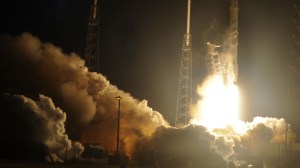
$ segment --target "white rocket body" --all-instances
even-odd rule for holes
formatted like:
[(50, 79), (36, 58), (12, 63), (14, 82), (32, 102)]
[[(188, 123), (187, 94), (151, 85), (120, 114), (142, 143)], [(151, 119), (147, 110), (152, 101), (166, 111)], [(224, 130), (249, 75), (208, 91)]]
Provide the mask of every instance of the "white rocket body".
[(230, 15), (230, 22), (229, 47), (229, 52), (231, 53), (232, 59), (233, 73), (234, 83), (237, 83), (238, 79), (238, 64), (237, 60), (238, 48), (238, 0), (231, 0)]

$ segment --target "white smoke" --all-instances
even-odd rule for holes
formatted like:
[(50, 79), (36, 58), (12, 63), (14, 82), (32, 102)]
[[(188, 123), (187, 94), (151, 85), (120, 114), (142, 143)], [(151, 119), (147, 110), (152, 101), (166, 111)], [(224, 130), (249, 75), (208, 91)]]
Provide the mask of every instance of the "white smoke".
[(60, 162), (68, 158), (62, 157), (61, 154), (66, 153), (66, 149), (69, 154), (69, 158), (75, 157), (81, 155), (84, 150), (83, 146), (78, 142), (73, 142), (69, 139), (65, 129), (66, 115), (60, 108), (55, 107), (54, 102), (50, 98), (43, 95), (39, 95), (39, 100), (35, 101), (22, 95), (15, 95), (15, 97), (21, 99), (24, 104), (24, 108), (29, 111), (33, 113), (39, 121), (36, 121), (36, 123), (31, 123), (42, 129), (39, 136), (37, 140), (47, 146), (48, 150), (48, 156), (46, 156), (46, 160), (56, 162)]

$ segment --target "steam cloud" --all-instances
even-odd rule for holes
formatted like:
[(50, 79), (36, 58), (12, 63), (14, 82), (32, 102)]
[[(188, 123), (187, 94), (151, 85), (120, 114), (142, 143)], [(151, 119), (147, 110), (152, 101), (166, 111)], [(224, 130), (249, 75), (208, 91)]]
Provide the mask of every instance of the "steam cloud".
[[(1, 107), (5, 109), (3, 117), (1, 120), (1, 131), (6, 137), (1, 144), (1, 149), (8, 150), (4, 153), (9, 155), (1, 157), (8, 157), (12, 155), (16, 157), (15, 153), (20, 153), (22, 158), (27, 155), (34, 157), (40, 157), (45, 156), (48, 161), (62, 161), (60, 155), (65, 154), (67, 149), (70, 158), (74, 157), (83, 152), (83, 146), (78, 142), (72, 142), (65, 133), (65, 128), (66, 114), (59, 108), (55, 107), (51, 99), (43, 95), (39, 95), (39, 100), (35, 101), (22, 95), (2, 95)], [(31, 144), (32, 149), (24, 151), (24, 146), (17, 146), (25, 141), (25, 145)], [(4, 126), (5, 121), (15, 121), (10, 127)], [(39, 146), (43, 146), (44, 151), (31, 151)], [(7, 143), (18, 147), (17, 149), (12, 146), (7, 147)], [(32, 160), (37, 158), (28, 158)]]

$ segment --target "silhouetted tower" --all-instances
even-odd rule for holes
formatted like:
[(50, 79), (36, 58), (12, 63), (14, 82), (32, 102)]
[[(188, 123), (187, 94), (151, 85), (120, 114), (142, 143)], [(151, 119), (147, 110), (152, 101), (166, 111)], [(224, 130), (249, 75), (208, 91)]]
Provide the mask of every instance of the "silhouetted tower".
[(175, 126), (178, 127), (184, 126), (188, 121), (189, 119), (188, 114), (192, 101), (192, 46), (191, 42), (190, 25), (190, 18), (191, 0), (187, 0), (188, 4), (187, 17), (187, 31), (184, 37), (182, 49), (181, 63), (179, 80), (179, 84), (177, 101), (177, 105), (175, 122)]
[(99, 72), (99, 7), (97, 1), (98, 0), (93, 0), (93, 2), (91, 5), (90, 14), (88, 24), (87, 34), (87, 38), (85, 50), (85, 58), (86, 64), (90, 71)]

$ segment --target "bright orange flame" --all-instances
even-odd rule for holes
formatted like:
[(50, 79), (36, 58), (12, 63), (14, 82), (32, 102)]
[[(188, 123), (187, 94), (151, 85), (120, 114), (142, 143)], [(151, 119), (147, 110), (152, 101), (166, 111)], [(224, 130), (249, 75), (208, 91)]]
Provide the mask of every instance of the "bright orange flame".
[(239, 119), (239, 108), (240, 100), (238, 87), (232, 82), (225, 85), (222, 78), (219, 76), (214, 76), (209, 78), (198, 90), (198, 94), (203, 98), (197, 103), (196, 115), (192, 122), (193, 124), (202, 125), (206, 126), (208, 129), (223, 128), (228, 126), (232, 127), (238, 132), (243, 132), (240, 126), (241, 122)]

